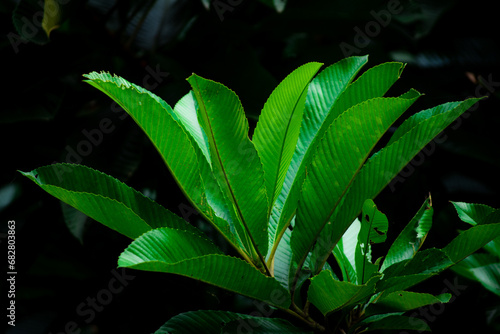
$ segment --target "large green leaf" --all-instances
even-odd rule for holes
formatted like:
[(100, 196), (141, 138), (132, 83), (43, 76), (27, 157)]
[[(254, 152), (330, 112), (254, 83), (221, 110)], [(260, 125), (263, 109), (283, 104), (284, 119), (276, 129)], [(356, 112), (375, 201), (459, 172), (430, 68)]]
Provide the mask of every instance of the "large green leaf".
[(110, 176), (82, 165), (64, 164), (54, 164), (49, 166), (41, 167), (30, 172), (22, 173), (50, 194), (64, 202), (74, 207), (88, 216), (126, 236), (133, 239), (154, 228), (163, 227), (170, 227), (185, 230), (193, 233), (202, 234), (199, 230), (179, 217), (125, 184)]
[[(217, 183), (213, 179), (207, 159), (203, 155), (203, 145), (197, 144), (200, 137), (187, 130), (195, 127), (193, 117), (188, 115), (180, 115), (182, 109), (180, 105), (176, 114), (167, 103), (154, 94), (117, 76), (113, 76), (107, 73), (99, 73), (93, 72), (86, 75), (86, 82), (100, 90), (118, 103), (134, 120), (144, 131), (160, 154), (181, 189), (194, 206), (209, 222), (213, 223), (216, 229), (245, 257), (240, 241), (235, 231), (235, 224), (231, 223), (230, 215), (224, 207), (224, 201), (221, 197)], [(189, 100), (185, 102), (188, 106), (183, 109), (189, 110)]]
[(237, 226), (238, 233), (253, 263), (262, 268), (265, 264), (262, 254), (266, 255), (268, 246), (267, 231), (267, 213), (268, 203), (264, 181), (264, 175), (261, 162), (253, 144), (248, 137), (249, 126), (240, 102), (236, 94), (221, 84), (205, 79), (193, 74), (188, 80), (192, 87), (198, 103), (198, 119), (207, 137), (214, 175), (223, 192), (234, 208), (241, 226)]
[(287, 308), (290, 304), (290, 296), (287, 290), (280, 285), (274, 278), (266, 276), (250, 264), (240, 259), (225, 255), (206, 239), (185, 231), (167, 228), (159, 228), (145, 233), (130, 244), (120, 256), (118, 262), (118, 266), (143, 270), (177, 274), (196, 279), (252, 298), (257, 299), (278, 307)]
[(376, 276), (371, 279), (365, 284), (359, 285), (334, 279), (330, 271), (324, 270), (318, 275), (311, 278), (311, 284), (308, 290), (308, 298), (324, 315), (342, 308), (346, 308), (355, 304), (371, 296), (375, 291), (376, 282), (380, 279), (380, 276)]
[(308, 84), (321, 66), (321, 63), (309, 63), (300, 67), (287, 76), (276, 88), (265, 103), (261, 113), (252, 138), (253, 142), (262, 162), (268, 195), (270, 210), (279, 195), (296, 146), (303, 114)]
[(371, 156), (357, 176), (341, 204), (337, 208), (329, 220), (335, 223), (326, 225), (317, 241), (318, 246), (314, 248), (313, 259), (316, 264), (315, 271), (318, 272), (338, 241), (357, 215), (361, 212), (362, 203), (368, 198), (374, 198), (404, 167), (408, 162), (438, 134), (471, 106), (480, 99), (473, 98), (460, 102), (444, 104), (418, 113), (418, 117), (425, 116), (414, 126), (408, 127), (407, 133), (398, 133), (398, 139), (393, 141), (391, 145), (386, 146)]
[(500, 236), (500, 220), (496, 220), (496, 221), (481, 225), (474, 226), (462, 232), (446, 246), (442, 249), (454, 263), (457, 263), (476, 251), (494, 239)]
[(305, 171), (305, 165), (302, 161), (310, 146), (316, 137), (334, 103), (342, 92), (346, 89), (355, 76), (367, 61), (367, 56), (362, 57), (353, 57), (344, 59), (328, 67), (319, 73), (310, 83), (308, 87), (299, 135), (293, 156), (287, 171), (281, 191), (273, 206), (273, 210), (269, 222), (270, 261), (272, 261), (280, 239), (291, 220), (295, 211)]
[(399, 116), (418, 98), (419, 94), (412, 91), (397, 98), (375, 98), (356, 105), (340, 115), (329, 127), (316, 149), (305, 179), (297, 211), (297, 222), (292, 234), (291, 243), (296, 263), (301, 266), (325, 225), (331, 224), (330, 218), (341, 201), (373, 149), (382, 136)]
[(274, 240), (279, 240), (284, 230), (288, 225), (296, 211), (302, 185), (304, 180), (306, 167), (310, 164), (313, 150), (333, 121), (343, 112), (354, 105), (371, 98), (383, 96), (395, 81), (399, 78), (403, 65), (399, 63), (385, 63), (371, 68), (365, 72), (355, 81), (351, 83), (355, 76), (367, 61), (367, 56), (346, 58), (328, 67), (315, 77), (309, 86), (301, 129), (295, 152), (286, 175), (282, 190), (273, 208), (270, 224), (270, 231), (275, 231)]
[(427, 199), (423, 204), (417, 213), (398, 236), (391, 246), (386, 255), (382, 266), (381, 271), (393, 264), (413, 257), (418, 251), (422, 245), (432, 225), (432, 220), (433, 210), (430, 204), (430, 199)]

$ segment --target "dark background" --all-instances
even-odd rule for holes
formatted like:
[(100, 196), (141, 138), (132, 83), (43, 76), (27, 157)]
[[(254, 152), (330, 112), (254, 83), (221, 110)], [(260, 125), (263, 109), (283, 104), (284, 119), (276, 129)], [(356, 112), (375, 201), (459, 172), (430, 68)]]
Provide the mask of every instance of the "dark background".
[[(2, 28), (0, 134), (2, 153), (0, 181), (0, 201), (1, 233), (7, 233), (7, 220), (16, 220), (16, 264), (16, 326), (7, 333), (77, 333), (76, 326), (84, 333), (152, 333), (172, 316), (189, 310), (210, 309), (250, 312), (255, 305), (248, 300), (184, 277), (128, 270), (122, 285), (116, 284), (112, 294), (108, 286), (115, 279), (117, 258), (129, 240), (64, 206), (18, 173), (56, 162), (75, 162), (90, 166), (112, 175), (154, 198), (163, 205), (201, 227), (207, 228), (192, 212), (155, 150), (135, 124), (104, 95), (82, 81), (82, 74), (102, 70), (117, 74), (152, 91), (173, 106), (190, 88), (185, 79), (193, 73), (224, 83), (239, 95), (252, 126), (270, 92), (289, 72), (309, 61), (319, 61), (328, 66), (349, 55), (371, 55), (366, 68), (392, 60), (407, 62), (405, 72), (388, 95), (395, 95), (413, 88), (425, 94), (410, 110), (409, 114), (445, 102), (486, 95), (490, 96), (444, 132), (441, 140), (408, 166), (399, 180), (377, 197), (376, 202), (391, 222), (390, 237), (394, 238), (431, 192), (435, 211), (434, 225), (425, 247), (443, 247), (463, 227), (448, 201), (478, 202), (500, 208), (499, 143), (500, 48), (498, 10), (488, 1), (314, 1), (290, 0), (282, 13), (258, 1), (244, 1), (221, 14), (212, 8), (206, 11), (201, 1), (149, 1), (61, 0), (61, 25), (47, 37), (38, 23), (41, 7), (34, 1), (24, 1), (16, 8), (16, 1), (3, 1), (0, 5), (0, 24)], [(466, 280), (449, 271), (418, 286), (416, 290), (434, 293), (451, 292), (454, 296), (453, 302), (440, 307), (420, 311), (419, 316), (428, 322), (434, 332), (496, 333), (500, 326), (500, 300), (477, 283)], [(83, 132), (99, 129), (101, 119), (111, 120), (112, 130), (84, 156), (76, 157), (70, 153), (86, 138)], [(397, 15), (384, 16), (381, 11), (388, 10), (388, 3), (396, 4)], [(94, 313), (91, 304), (93, 298), (101, 298)], [(359, 31), (369, 35), (368, 41), (359, 37)], [(459, 285), (458, 291), (449, 290), (452, 284)], [(376, 15), (385, 20), (377, 23)]]

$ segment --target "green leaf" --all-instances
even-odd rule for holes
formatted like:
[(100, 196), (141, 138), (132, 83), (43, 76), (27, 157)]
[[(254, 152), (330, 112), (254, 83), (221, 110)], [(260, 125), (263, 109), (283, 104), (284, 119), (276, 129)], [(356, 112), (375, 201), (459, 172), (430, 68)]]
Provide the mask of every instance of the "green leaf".
[(412, 258), (418, 251), (422, 245), (432, 225), (433, 208), (430, 206), (430, 199), (427, 199), (416, 214), (399, 235), (393, 243), (388, 251), (382, 266), (381, 271), (395, 263)]
[[(86, 82), (100, 90), (118, 103), (134, 120), (142, 129), (160, 154), (181, 189), (194, 206), (235, 248), (239, 252), (244, 256), (241, 243), (235, 231), (235, 225), (231, 220), (230, 215), (219, 188), (213, 177), (208, 163), (202, 152), (201, 144), (197, 145), (196, 138), (201, 139), (186, 130), (194, 128), (193, 116), (187, 115), (183, 117), (180, 113), (189, 108), (189, 101), (182, 101), (187, 104), (181, 104), (175, 113), (167, 103), (154, 94), (117, 76), (113, 76), (107, 73), (99, 73), (93, 72), (86, 75)], [(180, 107), (188, 104), (185, 108)]]
[(342, 112), (355, 105), (368, 99), (383, 96), (395, 81), (399, 78), (403, 65), (399, 63), (387, 63), (373, 67), (362, 74), (355, 82), (351, 83), (355, 76), (367, 62), (367, 56), (346, 58), (328, 67), (315, 77), (309, 85), (303, 119), (296, 149), (284, 182), (282, 191), (275, 204), (271, 218), (270, 231), (276, 231), (275, 239), (279, 240), (281, 234), (288, 225), (295, 214), (302, 186), (305, 176), (305, 169), (311, 162), (313, 149), (324, 135), (331, 124)]
[(297, 264), (301, 266), (323, 228), (331, 221), (331, 216), (339, 205), (371, 152), (382, 136), (396, 119), (414, 102), (419, 95), (413, 92), (398, 98), (375, 98), (359, 104), (349, 109), (337, 118), (331, 125), (315, 150), (313, 158), (303, 185), (297, 212), (297, 222), (292, 234), (291, 244)]
[(457, 263), (476, 251), (494, 239), (500, 236), (500, 221), (496, 219), (496, 221), (481, 225), (474, 226), (462, 232), (446, 246), (442, 249), (454, 263)]
[(315, 139), (334, 103), (342, 92), (346, 89), (360, 69), (367, 61), (367, 56), (362, 57), (353, 57), (344, 59), (328, 67), (319, 73), (311, 82), (308, 87), (299, 136), (291, 162), (286, 174), (282, 189), (273, 207), (273, 211), (269, 223), (270, 246), (271, 252), (268, 256), (272, 258), (280, 239), (291, 220), (295, 212), (305, 172), (305, 166), (309, 158), (303, 160), (311, 145)]
[(480, 283), (488, 290), (499, 296), (500, 296), (500, 261), (499, 257), (489, 254), (477, 253), (469, 256), (462, 261), (451, 268), (455, 272), (469, 279)]
[(374, 293), (376, 283), (380, 278), (380, 276), (376, 276), (372, 278), (364, 285), (358, 285), (347, 282), (335, 280), (330, 271), (324, 270), (318, 275), (311, 278), (311, 284), (308, 290), (308, 299), (325, 315), (336, 310), (354, 305), (364, 299), (369, 297)]
[(207, 239), (197, 236), (190, 232), (166, 228), (161, 228), (147, 232), (132, 242), (120, 256), (118, 262), (118, 266), (142, 270), (177, 274), (196, 279), (252, 298), (257, 299), (278, 307), (287, 308), (290, 304), (290, 294), (274, 278), (266, 276), (248, 263), (240, 259), (224, 255)]
[(179, 217), (125, 184), (110, 176), (82, 165), (62, 164), (55, 164), (38, 168), (30, 172), (20, 172), (30, 179), (51, 195), (72, 206), (92, 218), (128, 237), (134, 239), (153, 228), (164, 227), (170, 227), (184, 230), (201, 235), (200, 231)]
[(418, 152), (445, 128), (470, 107), (480, 99), (469, 99), (464, 101), (441, 105), (419, 113), (420, 116), (426, 115), (417, 125), (409, 127), (407, 133), (398, 133), (398, 139), (371, 156), (357, 176), (341, 204), (330, 218), (335, 224), (327, 225), (322, 232), (316, 244), (321, 246), (315, 248), (313, 256), (316, 263), (315, 271), (319, 271), (337, 242), (354, 219), (360, 212), (364, 200), (376, 197)]
[(474, 226), (477, 225), (482, 224), (485, 218), (489, 215), (495, 211), (495, 209), (489, 206), (483, 204), (479, 204), (459, 202), (452, 202), (457, 212), (459, 217), (461, 220)]
[(305, 102), (308, 84), (321, 66), (321, 63), (309, 63), (300, 67), (287, 76), (276, 88), (267, 100), (261, 113), (252, 138), (253, 142), (262, 162), (268, 195), (270, 209), (279, 195), (297, 143)]
[(240, 102), (235, 93), (221, 84), (202, 78), (193, 74), (188, 80), (192, 87), (198, 103), (198, 118), (208, 140), (214, 175), (221, 189), (234, 208), (241, 225), (237, 227), (238, 234), (253, 262), (256, 266), (264, 265), (264, 259), (262, 255), (267, 253), (268, 242), (267, 235), (267, 213), (268, 203), (264, 181), (264, 175), (261, 162), (253, 144), (248, 137), (249, 126)]
[(370, 304), (366, 310), (366, 314), (369, 315), (384, 313), (399, 312), (404, 312), (428, 305), (439, 303), (447, 303), (451, 298), (451, 294), (446, 293), (436, 296), (429, 294), (404, 291), (396, 291), (383, 296), (374, 303)]
[(415, 256), (409, 259), (398, 262), (390, 266), (384, 270), (384, 276), (377, 286), (377, 292), (383, 292), (381, 291), (391, 292), (396, 290), (394, 289), (405, 290), (433, 276), (450, 267), (453, 263), (447, 255), (441, 250), (433, 248), (418, 252)]

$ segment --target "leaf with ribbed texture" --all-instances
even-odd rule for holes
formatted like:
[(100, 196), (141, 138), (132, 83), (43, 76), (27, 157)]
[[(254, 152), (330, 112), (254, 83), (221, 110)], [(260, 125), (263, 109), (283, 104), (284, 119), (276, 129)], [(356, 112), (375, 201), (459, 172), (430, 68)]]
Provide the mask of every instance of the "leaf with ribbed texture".
[(266, 276), (251, 265), (241, 259), (224, 255), (212, 242), (189, 232), (167, 228), (159, 228), (145, 233), (130, 244), (120, 256), (118, 262), (119, 266), (142, 270), (177, 274), (196, 279), (249, 297), (263, 301), (275, 306), (288, 308), (290, 301), (290, 294), (274, 278)]
[(469, 99), (464, 101), (450, 104), (446, 104), (431, 108), (431, 112), (425, 110), (417, 114), (429, 116), (411, 128), (404, 134), (398, 134), (399, 138), (390, 145), (386, 146), (371, 156), (356, 177), (342, 203), (329, 219), (335, 224), (326, 225), (317, 243), (320, 247), (315, 247), (313, 256), (316, 264), (315, 270), (319, 272), (334, 246), (354, 219), (360, 212), (364, 199), (373, 198), (381, 192), (385, 186), (389, 184), (411, 159), (437, 135), (470, 107), (480, 99)]
[(322, 313), (324, 315), (342, 308), (347, 308), (369, 297), (374, 293), (376, 283), (380, 278), (380, 276), (376, 276), (371, 279), (364, 285), (358, 285), (347, 282), (335, 280), (330, 271), (324, 270), (318, 275), (311, 278), (311, 284), (308, 290), (308, 298)]
[(472, 225), (477, 225), (482, 223), (489, 215), (495, 211), (495, 209), (489, 206), (482, 204), (469, 203), (459, 202), (452, 202), (452, 203), (456, 210), (458, 215), (461, 220)]
[(399, 235), (393, 243), (388, 251), (381, 268), (381, 271), (393, 264), (413, 257), (418, 251), (422, 245), (432, 225), (433, 208), (430, 205), (430, 199), (427, 199), (423, 204), (417, 213)]
[(454, 263), (457, 263), (487, 244), (494, 239), (500, 236), (500, 220), (496, 220), (480, 225), (474, 226), (462, 232), (446, 246), (442, 249)]
[(309, 85), (301, 128), (295, 152), (286, 175), (282, 190), (273, 208), (273, 214), (270, 221), (270, 231), (275, 234), (273, 240), (278, 240), (295, 213), (305, 175), (305, 168), (311, 161), (313, 149), (333, 121), (343, 112), (356, 104), (372, 98), (383, 96), (392, 85), (400, 76), (403, 64), (399, 63), (386, 63), (370, 68), (355, 81), (351, 83), (355, 76), (367, 62), (367, 56), (346, 58), (328, 67), (315, 77)]
[(322, 64), (313, 62), (301, 66), (286, 77), (274, 90), (266, 102), (262, 110), (252, 138), (253, 142), (262, 162), (269, 202), (269, 210), (271, 209), (282, 188), (286, 173), (296, 146), (302, 119), (308, 85)]
[(268, 246), (267, 231), (267, 213), (268, 203), (261, 161), (253, 144), (248, 137), (249, 126), (240, 101), (235, 93), (221, 84), (205, 79), (193, 74), (187, 79), (191, 85), (198, 104), (198, 119), (207, 137), (214, 175), (223, 193), (233, 206), (241, 225), (236, 227), (239, 236), (248, 254), (255, 265), (261, 268), (266, 264), (262, 254), (266, 255)]
[(471, 280), (474, 280), (479, 282), (487, 289), (500, 297), (500, 258), (491, 254), (481, 253), (477, 253), (469, 256), (459, 263), (451, 268), (451, 270)]
[(291, 243), (295, 261), (300, 267), (304, 261), (324, 226), (330, 222), (330, 218), (354, 180), (371, 152), (377, 143), (397, 118), (418, 98), (419, 94), (411, 91), (403, 96), (396, 98), (375, 98), (356, 105), (340, 115), (331, 125), (320, 142), (315, 151), (304, 182), (297, 212), (297, 222), (292, 234)]
[(125, 184), (110, 176), (82, 165), (66, 164), (62, 163), (38, 168), (30, 172), (22, 173), (50, 194), (110, 228), (130, 238), (134, 239), (152, 229), (160, 227), (169, 227), (186, 230), (193, 233), (202, 234), (198, 229), (190, 225), (179, 217)]
[[(167, 103), (154, 94), (120, 77), (111, 75), (107, 73), (99, 73), (93, 72), (86, 75), (86, 82), (100, 90), (118, 103), (134, 120), (144, 131), (160, 154), (181, 189), (196, 208), (243, 256), (241, 244), (235, 232), (234, 226), (230, 224), (229, 213), (225, 212), (223, 200), (219, 200), (220, 196), (220, 190), (215, 182), (209, 182), (213, 179), (207, 159), (203, 158), (202, 145), (198, 146), (196, 139), (201, 137), (190, 134), (188, 124), (193, 124), (193, 117), (188, 115), (181, 116), (177, 114), (183, 109), (179, 106), (176, 114)], [(221, 209), (215, 208), (216, 212), (210, 206), (214, 204), (220, 204)], [(188, 100), (183, 106), (189, 107)]]
[(366, 314), (369, 315), (384, 313), (399, 312), (404, 312), (425, 306), (440, 303), (447, 303), (451, 298), (451, 294), (447, 293), (435, 296), (425, 293), (420, 293), (405, 291), (396, 291), (385, 295), (378, 299), (376, 302), (369, 305), (366, 310)]

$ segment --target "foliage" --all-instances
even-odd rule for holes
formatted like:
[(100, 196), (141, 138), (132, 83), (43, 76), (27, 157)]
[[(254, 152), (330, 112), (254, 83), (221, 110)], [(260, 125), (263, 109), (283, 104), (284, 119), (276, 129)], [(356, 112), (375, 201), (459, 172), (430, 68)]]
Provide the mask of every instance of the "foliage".
[[(277, 86), (264, 105), (250, 140), (248, 122), (238, 96), (224, 85), (193, 74), (187, 79), (192, 89), (172, 108), (156, 95), (119, 77), (95, 72), (86, 75), (86, 81), (116, 101), (138, 124), (156, 148), (181, 189), (191, 203), (241, 257), (227, 255), (198, 229), (116, 179), (88, 167), (68, 164), (53, 164), (24, 174), (47, 192), (133, 240), (119, 258), (118, 265), (123, 267), (182, 275), (261, 301), (300, 320), (308, 329), (296, 328), (295, 332), (319, 331), (338, 332), (383, 329), (413, 329), (423, 324), (409, 319), (403, 313), (428, 304), (448, 302), (451, 296), (446, 294), (436, 296), (406, 290), (456, 264), (500, 234), (498, 219), (486, 219), (459, 235), (443, 248), (419, 251), (432, 223), (432, 206), (429, 198), (389, 249), (385, 259), (372, 260), (372, 245), (385, 241), (389, 225), (386, 216), (378, 210), (373, 200), (415, 155), (437, 135), (480, 99), (474, 98), (459, 102), (449, 102), (419, 112), (404, 120), (390, 137), (383, 135), (422, 94), (412, 89), (396, 97), (383, 97), (404, 69), (403, 63), (384, 63), (359, 74), (368, 57), (350, 57), (333, 64), (317, 74), (322, 64), (311, 62), (296, 69)], [(167, 322), (162, 330), (187, 333), (188, 329), (178, 326), (179, 321), (213, 331), (236, 331), (244, 323), (261, 331), (290, 331), (293, 324), (278, 318), (261, 319), (230, 313), (200, 311), (181, 315)], [(311, 313), (312, 305), (325, 317), (320, 320)], [(333, 255), (336, 267), (326, 261)]]
[[(480, 252), (470, 255), (461, 262), (451, 269), (461, 275), (482, 284), (485, 288), (500, 297), (500, 238), (495, 238), (483, 247), (484, 252)], [(473, 226), (481, 225), (486, 221), (499, 219), (500, 211), (489, 206), (481, 204), (474, 204), (459, 202), (453, 204), (461, 220)]]

